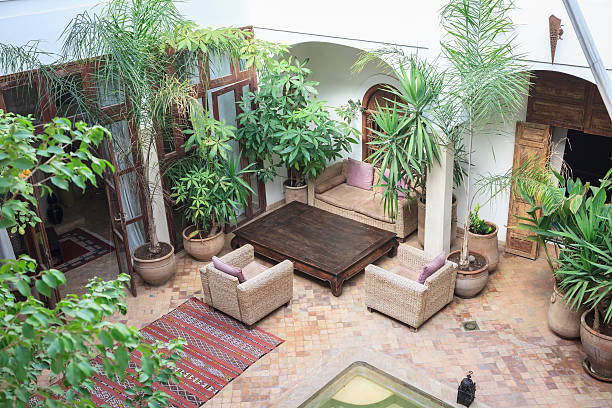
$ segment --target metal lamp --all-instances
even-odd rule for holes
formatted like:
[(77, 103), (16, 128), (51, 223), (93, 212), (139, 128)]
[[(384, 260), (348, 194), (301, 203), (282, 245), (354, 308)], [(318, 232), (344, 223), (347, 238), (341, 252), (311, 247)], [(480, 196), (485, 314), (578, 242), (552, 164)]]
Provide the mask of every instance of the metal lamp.
[(466, 377), (461, 382), (458, 388), (457, 403), (465, 406), (469, 407), (474, 400), (475, 399), (476, 383), (472, 381), (471, 376), (474, 372), (469, 371)]

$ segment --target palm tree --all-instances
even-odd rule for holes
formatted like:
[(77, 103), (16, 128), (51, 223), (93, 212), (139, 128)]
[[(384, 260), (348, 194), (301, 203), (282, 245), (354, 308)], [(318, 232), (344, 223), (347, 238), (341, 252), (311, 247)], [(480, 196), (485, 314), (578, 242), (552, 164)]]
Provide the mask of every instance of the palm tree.
[(468, 233), (470, 220), (471, 170), (474, 135), (494, 119), (500, 119), (505, 122), (514, 119), (517, 112), (521, 109), (524, 98), (528, 92), (530, 75), (522, 63), (514, 45), (514, 25), (507, 13), (513, 8), (513, 2), (509, 0), (451, 0), (441, 11), (441, 22), (447, 33), (445, 41), (441, 43), (444, 55), (449, 63), (448, 78), (448, 95), (453, 96), (460, 109), (460, 121), (468, 153), (467, 178), (465, 182), (466, 207), (464, 219), (464, 234), (459, 265), (462, 270), (469, 270)]

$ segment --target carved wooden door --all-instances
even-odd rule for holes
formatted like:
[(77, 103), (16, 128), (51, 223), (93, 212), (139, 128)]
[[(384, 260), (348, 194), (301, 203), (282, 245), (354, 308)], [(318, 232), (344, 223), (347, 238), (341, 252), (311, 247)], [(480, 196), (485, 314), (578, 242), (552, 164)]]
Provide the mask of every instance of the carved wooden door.
[[(513, 171), (530, 159), (534, 157), (540, 157), (547, 160), (550, 147), (551, 133), (551, 126), (525, 122), (517, 122), (516, 130), (514, 155), (513, 164)], [(506, 252), (532, 259), (536, 258), (538, 251), (538, 243), (525, 239), (531, 233), (514, 228), (520, 223), (516, 216), (524, 217), (527, 216), (527, 210), (531, 207), (512, 188), (510, 199), (508, 216), (506, 242)]]

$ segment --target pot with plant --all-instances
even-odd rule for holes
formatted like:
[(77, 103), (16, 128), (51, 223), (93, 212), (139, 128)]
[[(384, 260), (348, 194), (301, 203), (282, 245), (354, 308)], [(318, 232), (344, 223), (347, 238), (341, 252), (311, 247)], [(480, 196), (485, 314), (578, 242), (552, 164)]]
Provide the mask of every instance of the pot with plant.
[(307, 180), (318, 176), (325, 168), (328, 162), (340, 157), (343, 151), (350, 152), (352, 143), (357, 143), (355, 136), (356, 130), (349, 125), (353, 115), (342, 108), (336, 111), (343, 120), (333, 120), (328, 109), (323, 102), (316, 99), (318, 83), (307, 79), (311, 72), (306, 66), (308, 60), (300, 61), (290, 58), (279, 60), (269, 60), (261, 67), (257, 91), (248, 93), (239, 104), (244, 112), (237, 116), (240, 124), (235, 138), (244, 145), (244, 151), (251, 162), (262, 162), (266, 166), (258, 171), (258, 177), (265, 181), (272, 180), (278, 175), (277, 168), (284, 167), (287, 171), (287, 178), (283, 184), (285, 191), (285, 203), (295, 200), (308, 204)]
[[(556, 271), (560, 266), (558, 261), (561, 248), (571, 243), (558, 233), (560, 226), (576, 228), (576, 212), (583, 206), (592, 201), (581, 198), (587, 193), (590, 198), (589, 188), (578, 179), (565, 178), (562, 174), (550, 168), (549, 161), (542, 162), (540, 158), (534, 157), (527, 160), (504, 182), (507, 186), (514, 185), (513, 193), (519, 195), (529, 206), (526, 217), (519, 217), (518, 229), (526, 231), (531, 234), (526, 239), (537, 242), (544, 251), (546, 259), (553, 274), (553, 289), (547, 314), (548, 326), (553, 332), (561, 337), (571, 339), (580, 337), (580, 318), (585, 310), (583, 306), (578, 303), (573, 304), (567, 301), (567, 295), (561, 287)], [(550, 254), (553, 249), (555, 254)]]
[(612, 204), (606, 204), (607, 197), (612, 191), (611, 168), (599, 187), (586, 186), (587, 190), (584, 194), (574, 196), (569, 208), (574, 215), (572, 222), (559, 224), (557, 228), (551, 231), (551, 235), (563, 241), (557, 260), (558, 266), (554, 271), (554, 276), (560, 289), (565, 293), (564, 300), (574, 308), (584, 307), (586, 311), (580, 317), (580, 337), (586, 357), (584, 364), (585, 371), (595, 378), (612, 383)]
[(253, 191), (245, 179), (245, 175), (251, 171), (247, 168), (238, 170), (238, 161), (228, 160), (221, 156), (208, 160), (190, 160), (191, 168), (181, 177), (173, 181), (172, 192), (171, 196), (175, 202), (184, 212), (185, 219), (192, 224), (183, 229), (183, 244), (186, 251), (193, 257), (202, 261), (209, 260), (220, 252), (224, 245), (223, 226), (231, 221), (236, 222), (236, 214), (247, 205)]
[[(249, 55), (259, 45), (250, 32), (234, 28), (201, 29), (181, 15), (173, 2), (166, 0), (155, 2), (155, 6), (140, 7), (140, 2), (124, 0), (113, 0), (94, 17), (86, 12), (74, 19), (64, 33), (65, 60), (78, 60), (97, 55), (91, 73), (95, 88), (114, 103), (121, 102), (129, 121), (129, 141), (119, 153), (114, 146), (116, 157), (121, 152), (125, 156), (118, 161), (127, 163), (136, 168), (137, 184), (142, 194), (135, 193), (134, 197), (142, 196), (142, 206), (134, 205), (144, 214), (146, 230), (138, 223), (133, 224), (133, 229), (142, 229), (132, 241), (132, 259), (134, 268), (146, 282), (156, 285), (166, 282), (175, 272), (174, 248), (170, 243), (160, 242), (153, 206), (160, 195), (161, 183), (158, 166), (156, 144), (178, 124), (171, 118), (192, 118), (195, 109), (190, 109), (194, 100), (194, 87), (187, 78), (200, 76), (196, 68), (202, 57), (226, 55), (232, 60), (242, 58), (253, 63), (255, 55)], [(100, 123), (113, 122), (106, 110), (95, 107), (86, 111)], [(91, 100), (84, 95), (74, 94), (86, 109)]]
[[(448, 73), (450, 94), (461, 108), (459, 118), (467, 149), (467, 175), (464, 183), (466, 204), (464, 220), (464, 235), (461, 250), (452, 252), (448, 255), (448, 259), (458, 263), (458, 267), (456, 289), (465, 285), (473, 286), (469, 292), (476, 294), (485, 287), (488, 279), (488, 264), (485, 256), (470, 249), (469, 245), (472, 155), (474, 134), (488, 126), (492, 118), (498, 118), (504, 122), (513, 120), (528, 92), (529, 74), (516, 52), (512, 36), (514, 25), (507, 14), (512, 8), (512, 3), (508, 1), (490, 0), (479, 1), (471, 0), (451, 0), (442, 10), (442, 24), (447, 34), (447, 40), (441, 43), (444, 54), (450, 65)], [(462, 294), (460, 289), (458, 295)]]
[(478, 213), (480, 206), (478, 203), (470, 215), (470, 226), (468, 232), (468, 241), (471, 249), (484, 255), (487, 261), (488, 267), (488, 271), (491, 272), (495, 270), (499, 261), (498, 236), (497, 238), (498, 228), (495, 223), (481, 219)]

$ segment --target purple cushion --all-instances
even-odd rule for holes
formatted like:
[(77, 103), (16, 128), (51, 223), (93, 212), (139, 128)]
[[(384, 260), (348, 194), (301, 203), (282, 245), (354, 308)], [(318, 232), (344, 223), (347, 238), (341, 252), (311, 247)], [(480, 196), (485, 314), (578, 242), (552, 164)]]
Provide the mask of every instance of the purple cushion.
[(443, 251), (442, 253), (430, 261), (430, 262), (423, 266), (422, 270), (417, 279), (418, 283), (424, 284), (427, 278), (432, 275), (441, 268), (445, 264), (446, 258), (446, 253)]
[(373, 180), (374, 170), (372, 165), (349, 158), (348, 161), (348, 170), (347, 179), (346, 183), (351, 186), (357, 187), (366, 190), (372, 190), (372, 186)]
[[(406, 180), (407, 179), (402, 179), (398, 182), (398, 186), (401, 188), (407, 189), (408, 188), (408, 184)], [(404, 198), (407, 196), (402, 192), (398, 190), (397, 189), (398, 198)], [(383, 178), (382, 183), (380, 183), (384, 186), (388, 185), (388, 181)], [(385, 169), (384, 176), (388, 178), (389, 174), (389, 169)], [(384, 191), (385, 193), (387, 189), (385, 186)]]
[(241, 269), (239, 269), (225, 263), (215, 256), (213, 256), (212, 261), (215, 268), (221, 271), (230, 275), (238, 278), (239, 283), (245, 282), (246, 280)]

